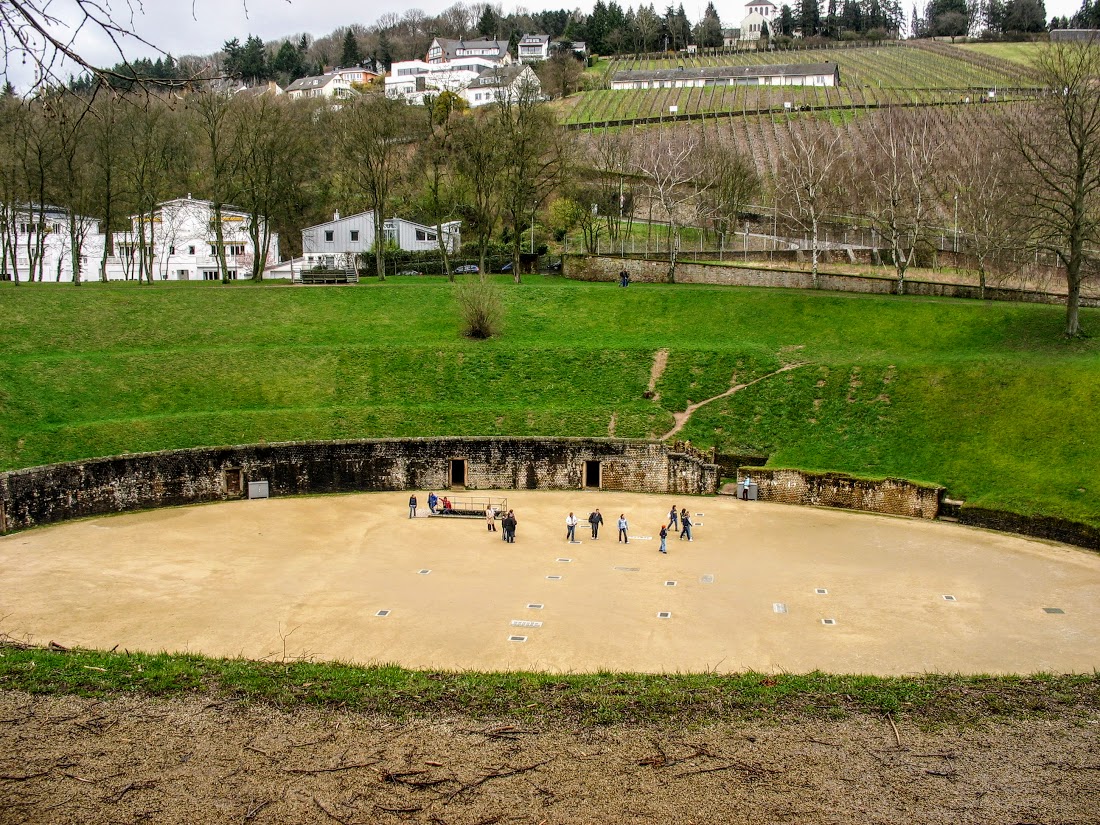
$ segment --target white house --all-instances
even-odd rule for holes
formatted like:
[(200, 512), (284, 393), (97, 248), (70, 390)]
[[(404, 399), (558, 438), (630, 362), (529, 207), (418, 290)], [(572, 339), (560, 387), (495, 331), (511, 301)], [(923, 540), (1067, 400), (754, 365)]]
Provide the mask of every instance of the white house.
[(775, 28), (778, 21), (779, 11), (778, 7), (769, 0), (751, 0), (746, 5), (747, 12), (741, 23), (740, 32), (740, 40), (758, 40), (762, 35), (765, 22), (772, 37), (777, 33)]
[(538, 34), (526, 34), (517, 42), (518, 63), (531, 63), (543, 61), (549, 57), (550, 39), (548, 35)]
[(98, 269), (105, 239), (99, 231), (99, 221), (82, 216), (71, 216), (65, 210), (52, 206), (36, 206), (26, 205), (9, 214), (0, 214), (0, 281), (21, 280), (39, 280), (51, 282), (71, 282), (73, 278), (73, 238), (70, 230), (74, 223), (80, 243), (80, 278), (98, 277)]
[(397, 62), (391, 65), (391, 72), (385, 79), (386, 97), (403, 99), (414, 105), (423, 104), (427, 96), (436, 95), (443, 91), (459, 93), (471, 84), (486, 70), (510, 64), (511, 58), (507, 50), (507, 43), (487, 40), (466, 41), (435, 38), (424, 59)]
[(336, 72), (318, 76), (300, 78), (289, 85), (286, 89), (286, 93), (291, 99), (310, 98), (332, 98), (345, 99), (353, 97), (356, 93), (352, 86), (352, 81), (342, 74)]
[(614, 73), (611, 79), (611, 89), (622, 90), (749, 85), (791, 86), (838, 86), (840, 81), (838, 64), (828, 62), (818, 64), (737, 66), (624, 71)]
[[(130, 216), (131, 230), (112, 233), (113, 253), (106, 260), (107, 280), (135, 280), (142, 276), (140, 262), (143, 248), (153, 280), (220, 280), (212, 202), (186, 197), (159, 203), (151, 214)], [(6, 256), (0, 272), (26, 279), (31, 271), (31, 261), (35, 262), (34, 273), (42, 272), (42, 280), (72, 282), (72, 246), (68, 215), (58, 208), (48, 207), (23, 213), (1, 235), (14, 241), (12, 256)], [(249, 232), (250, 218), (247, 212), (224, 205), (221, 210), (222, 231), (228, 278), (233, 279), (249, 277), (256, 254)], [(80, 270), (82, 280), (98, 280), (106, 239), (96, 220), (77, 217), (78, 229), (82, 234)], [(272, 233), (265, 264), (274, 264), (278, 259), (279, 247), (277, 234)], [(43, 239), (40, 245), (34, 241), (39, 234)], [(5, 241), (3, 247), (6, 254), (10, 244)]]
[(501, 100), (510, 99), (515, 100), (521, 94), (537, 97), (541, 95), (541, 84), (537, 76), (529, 65), (512, 64), (512, 65), (488, 69), (479, 75), (476, 79), (459, 93), (472, 108), (485, 105)]
[[(221, 280), (215, 226), (215, 211), (212, 201), (194, 199), (189, 196), (159, 203), (151, 215), (131, 215), (131, 230), (113, 234), (115, 256), (108, 259), (108, 279), (130, 279), (139, 277), (140, 239), (144, 236), (153, 280)], [(230, 206), (221, 206), (222, 239), (227, 267), (227, 277), (232, 280), (249, 277), (257, 252), (250, 236), (250, 217), (248, 213)], [(277, 262), (279, 255), (278, 235), (273, 232), (264, 266)]]
[[(344, 217), (336, 212), (332, 221), (302, 229), (303, 268), (323, 267), (330, 269), (351, 267), (354, 256), (371, 251), (374, 245), (375, 216), (372, 210)], [(405, 251), (435, 251), (439, 249), (437, 228), (394, 217), (383, 222), (383, 233), (386, 241)], [(442, 224), (443, 240), (449, 252), (454, 253), (461, 247), (460, 220)]]
[(468, 86), (483, 72), (498, 67), (492, 61), (482, 58), (464, 58), (461, 62), (431, 64), (421, 60), (401, 61), (392, 65), (390, 74), (385, 79), (386, 96), (394, 99), (401, 98), (414, 105), (423, 104), (427, 96), (433, 96), (445, 91), (459, 93)]
[(499, 66), (511, 62), (507, 41), (491, 40), (454, 40), (435, 37), (426, 54), (426, 62), (434, 64), (460, 61), (469, 57), (475, 57), (490, 60)]

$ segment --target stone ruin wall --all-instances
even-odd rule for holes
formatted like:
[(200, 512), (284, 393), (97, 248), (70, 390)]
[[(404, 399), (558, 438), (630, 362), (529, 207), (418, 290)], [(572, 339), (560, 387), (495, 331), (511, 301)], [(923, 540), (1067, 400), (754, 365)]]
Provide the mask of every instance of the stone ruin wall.
[(249, 481), (268, 481), (272, 497), (310, 493), (450, 489), (451, 460), (465, 460), (466, 489), (579, 489), (583, 486), (585, 461), (600, 461), (600, 489), (656, 493), (706, 494), (718, 491), (719, 467), (659, 443), (608, 439), (428, 438), (286, 443), (178, 450), (110, 457), (0, 473), (0, 534), (87, 516), (245, 497)]
[(801, 505), (834, 507), (918, 518), (933, 519), (937, 517), (944, 490), (940, 487), (926, 487), (901, 479), (865, 480), (838, 473), (811, 473), (788, 469), (769, 469), (757, 467), (743, 467), (737, 477), (742, 478), (747, 474), (759, 486), (758, 495), (759, 500)]

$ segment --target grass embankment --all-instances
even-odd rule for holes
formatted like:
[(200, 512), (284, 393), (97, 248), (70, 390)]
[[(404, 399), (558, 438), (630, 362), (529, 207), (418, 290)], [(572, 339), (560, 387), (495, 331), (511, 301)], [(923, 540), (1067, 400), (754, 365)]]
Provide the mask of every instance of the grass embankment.
[[(681, 435), (699, 446), (767, 452), (773, 464), (938, 483), (974, 504), (1071, 518), (1100, 526), (1096, 444), (1100, 443), (1100, 342), (1064, 341), (1060, 336), (1062, 307), (703, 286), (587, 284), (537, 276), (513, 287), (504, 277), (505, 333), (481, 343), (462, 338), (449, 284), (435, 279), (397, 279), (345, 288), (262, 288), (11, 285), (0, 287), (0, 349), (0, 469), (120, 453), (206, 445), (309, 439), (435, 435), (658, 436), (671, 428), (673, 412), (795, 361), (806, 365), (699, 409)], [(669, 349), (668, 365), (651, 400), (643, 398), (658, 349)], [(1082, 311), (1085, 329), (1100, 326), (1100, 311)]]
[(888, 678), (856, 675), (676, 674), (658, 675), (598, 673), (587, 675), (411, 671), (395, 666), (367, 667), (333, 664), (212, 659), (190, 654), (103, 653), (0, 646), (0, 689), (100, 697), (135, 694), (151, 696), (208, 696), (212, 702), (240, 700), (266, 702), (288, 709), (304, 706), (333, 706), (393, 718), (451, 715), (586, 724), (708, 722), (793, 713), (830, 718), (857, 712), (899, 713), (933, 723), (965, 723), (997, 717), (1091, 714), (1100, 709), (1100, 677), (1093, 675), (975, 676), (930, 675)]

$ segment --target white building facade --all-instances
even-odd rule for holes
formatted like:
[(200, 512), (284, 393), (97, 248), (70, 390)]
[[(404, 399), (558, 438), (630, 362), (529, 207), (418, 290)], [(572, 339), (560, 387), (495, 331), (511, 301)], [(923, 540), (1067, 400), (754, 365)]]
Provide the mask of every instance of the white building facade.
[(405, 100), (414, 105), (424, 104), (425, 98), (447, 91), (457, 94), (469, 86), (485, 71), (507, 65), (512, 62), (505, 42), (485, 40), (466, 41), (435, 38), (423, 60), (412, 60), (393, 63), (385, 80), (386, 97)]
[[(27, 206), (15, 210), (10, 214), (0, 215), (0, 281), (20, 281), (71, 282), (74, 277), (73, 263), (75, 247), (79, 247), (79, 270), (81, 280), (97, 277), (105, 239), (99, 230), (99, 221), (79, 215), (72, 216), (65, 210), (51, 206)], [(73, 229), (74, 222), (78, 243), (74, 244)]]
[(515, 100), (521, 95), (538, 98), (541, 94), (541, 84), (538, 77), (529, 65), (511, 64), (513, 65), (486, 70), (460, 92), (460, 96), (464, 98), (471, 108), (490, 104), (502, 100)]
[[(108, 280), (135, 280), (144, 276), (140, 260), (143, 254), (148, 264), (146, 272), (158, 281), (222, 280), (214, 221), (215, 211), (211, 202), (187, 197), (159, 203), (151, 215), (130, 216), (131, 230), (112, 233), (113, 254), (107, 256), (105, 271)], [(50, 216), (46, 221), (16, 220), (15, 267), (10, 258), (0, 270), (0, 277), (27, 279), (34, 261), (34, 277), (44, 281), (73, 282), (73, 248), (68, 217), (62, 210), (41, 213)], [(251, 217), (243, 211), (226, 206), (221, 209), (222, 237), (228, 280), (250, 278), (257, 253), (250, 235)], [(84, 228), (80, 252), (80, 280), (99, 280), (106, 241), (97, 221), (77, 217), (78, 229)], [(272, 233), (263, 266), (273, 265), (278, 259), (279, 249), (278, 236)], [(38, 233), (35, 223), (45, 227), (39, 254), (32, 237)]]
[(325, 75), (301, 78), (293, 82), (286, 88), (285, 92), (290, 99), (313, 98), (325, 98), (348, 99), (358, 94), (352, 87), (350, 76), (340, 73), (330, 73)]
[[(302, 232), (303, 268), (353, 269), (355, 256), (372, 251), (374, 246), (375, 216), (373, 210), (342, 217), (336, 212), (332, 221), (306, 228)], [(383, 233), (386, 241), (405, 251), (438, 251), (439, 245), (437, 228), (394, 217), (383, 222)], [(449, 253), (457, 252), (461, 245), (460, 220), (442, 224), (443, 241)]]
[(778, 7), (769, 0), (753, 0), (746, 5), (747, 12), (741, 23), (740, 40), (757, 40), (762, 37), (765, 23), (771, 36), (775, 36), (779, 13)]
[(617, 72), (612, 76), (610, 85), (613, 90), (642, 90), (647, 89), (750, 85), (785, 86), (838, 86), (840, 81), (838, 64), (829, 62), (820, 64), (735, 66), (674, 69), (625, 71)]

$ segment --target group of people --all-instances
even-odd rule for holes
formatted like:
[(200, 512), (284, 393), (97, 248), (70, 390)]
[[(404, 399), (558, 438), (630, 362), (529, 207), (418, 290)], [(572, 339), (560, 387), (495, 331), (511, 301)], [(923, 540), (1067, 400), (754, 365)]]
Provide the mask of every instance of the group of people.
[[(662, 524), (659, 535), (661, 540), (659, 552), (667, 554), (667, 537), (670, 529), (679, 533), (681, 540), (693, 541), (691, 530), (693, 524), (686, 506), (678, 511), (674, 505), (668, 515), (668, 524)], [(629, 544), (629, 525), (625, 513), (621, 513), (618, 519), (618, 537), (617, 542)], [(566, 540), (570, 542), (576, 542), (575, 531), (579, 521), (578, 517), (571, 511), (566, 518)], [(603, 518), (598, 508), (588, 516), (592, 539), (598, 539), (599, 526), (603, 524)]]
[[(673, 505), (668, 514), (667, 524), (662, 524), (659, 532), (660, 540), (659, 552), (667, 554), (667, 538), (670, 531), (679, 533), (679, 540), (693, 541), (692, 532), (693, 523), (686, 507), (678, 509)], [(514, 544), (517, 521), (513, 510), (509, 510), (500, 520), (502, 540)], [(454, 512), (451, 503), (446, 495), (441, 499), (432, 491), (428, 496), (428, 506), (432, 514), (449, 514)], [(599, 530), (604, 521), (602, 514), (598, 508), (590, 513), (587, 520), (590, 526), (592, 540), (598, 539)], [(576, 542), (576, 528), (581, 521), (571, 510), (566, 519), (566, 541)], [(629, 543), (629, 525), (625, 513), (621, 513), (617, 521), (618, 533), (618, 543)], [(490, 503), (485, 510), (487, 532), (497, 532), (497, 511)], [(411, 494), (409, 502), (410, 511), (409, 518), (416, 518), (417, 502), (416, 494)], [(747, 489), (748, 477), (745, 482)]]

